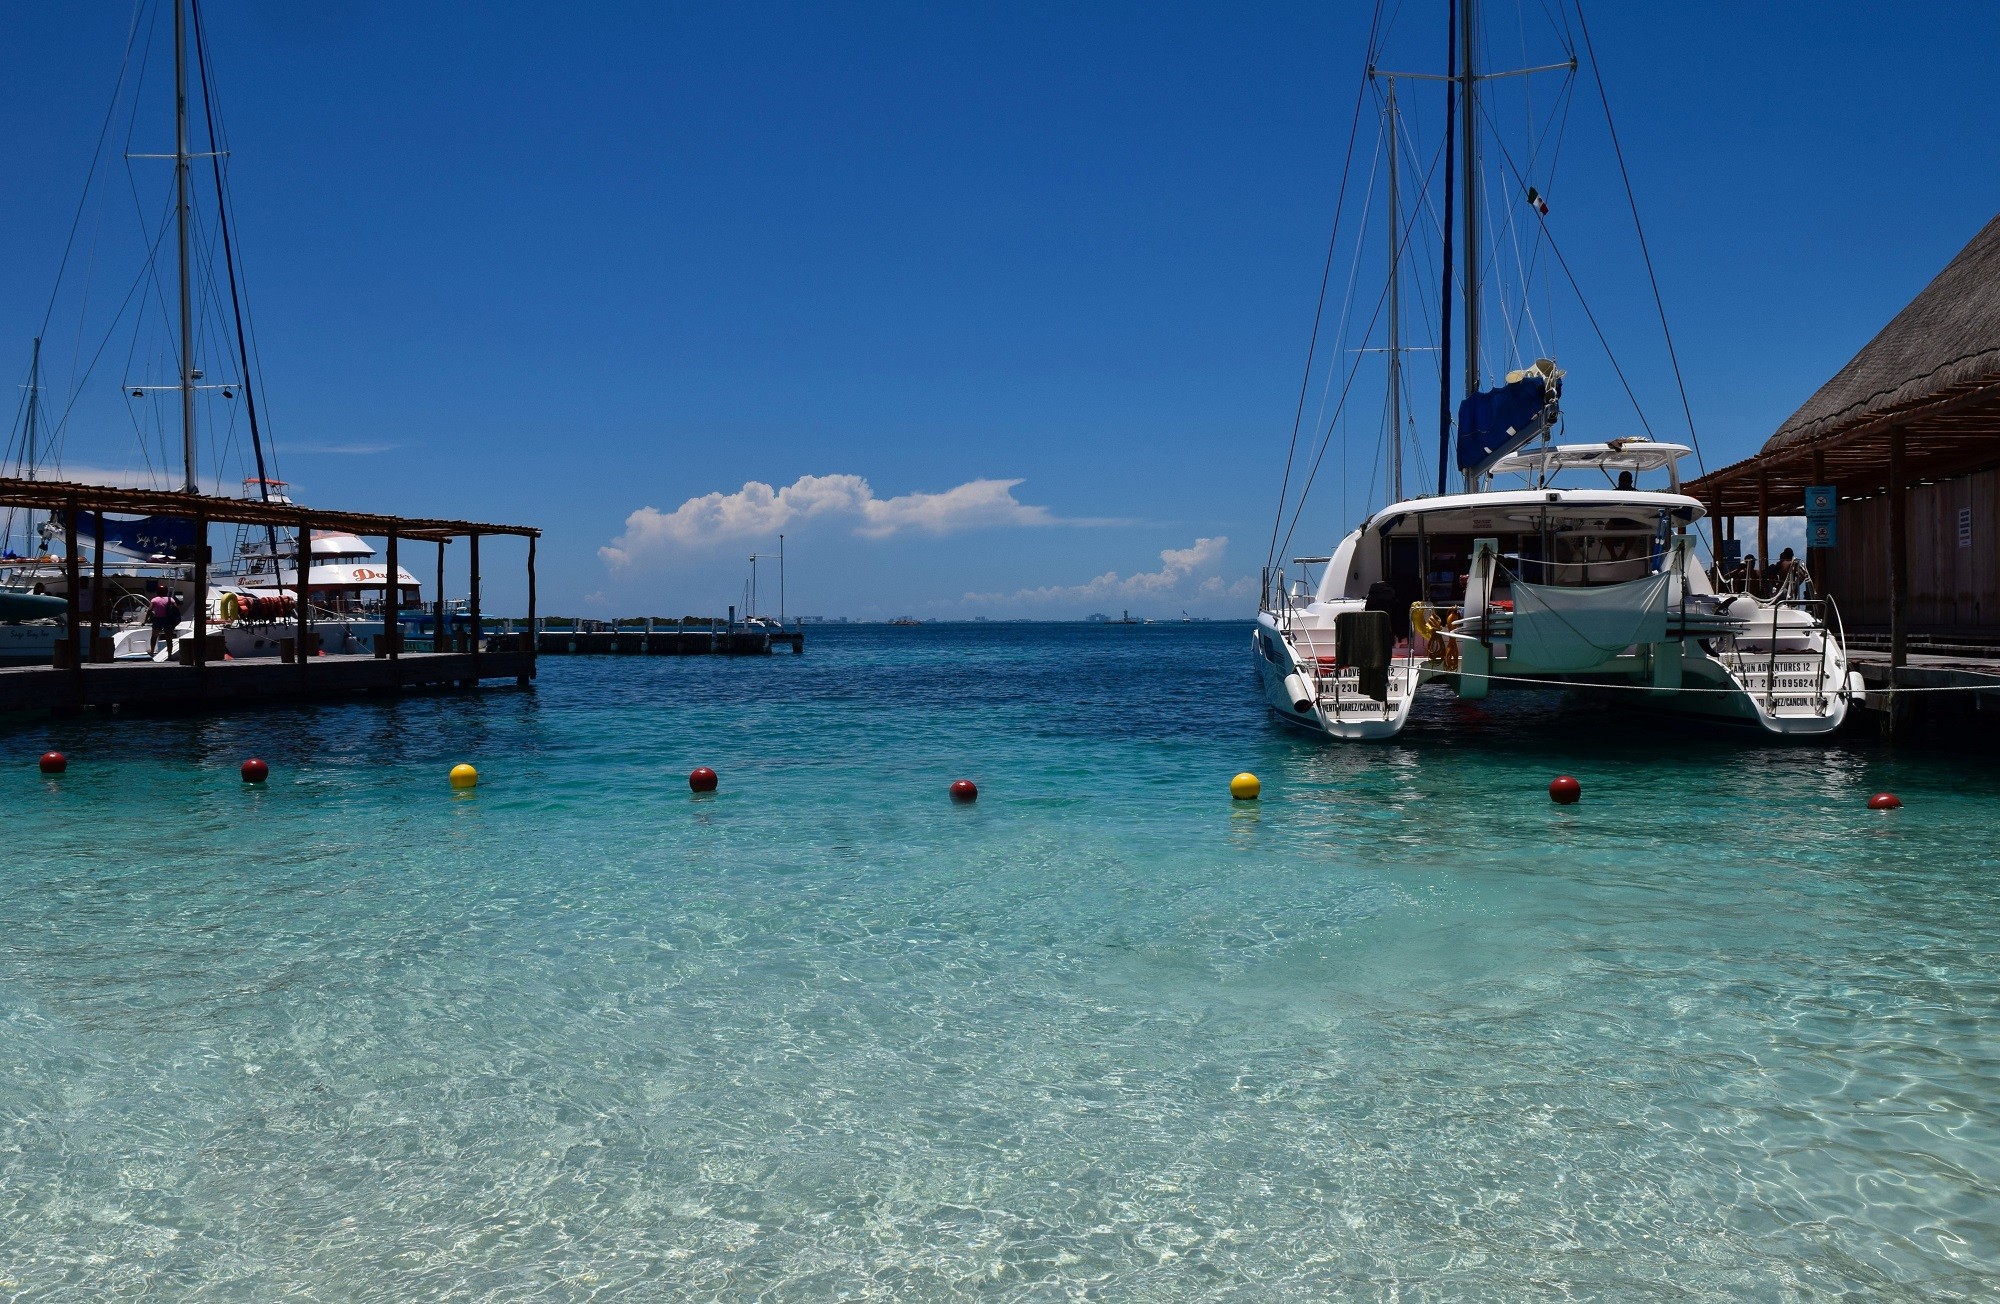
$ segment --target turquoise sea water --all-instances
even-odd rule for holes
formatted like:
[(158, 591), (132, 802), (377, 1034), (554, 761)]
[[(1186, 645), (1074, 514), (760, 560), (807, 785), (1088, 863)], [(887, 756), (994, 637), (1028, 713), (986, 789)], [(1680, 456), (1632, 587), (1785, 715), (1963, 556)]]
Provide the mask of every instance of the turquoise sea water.
[[(1852, 742), (1804, 749), (1637, 721), (1537, 695), (1463, 707), (1439, 697), (1395, 745), (1325, 745), (1279, 731), (1258, 705), (1245, 626), (828, 629), (799, 660), (545, 660), (539, 688), (193, 717), (10, 723), (0, 793), (10, 838), (0, 939), (0, 1299), (488, 1299), (1978, 1299), (2000, 1295), (2000, 765)], [(1543, 794), (1555, 772), (1582, 778), (1584, 803), (1556, 808)], [(1226, 781), (1241, 768), (1264, 777), (1261, 803), (1232, 803)], [(691, 797), (683, 776), (704, 762), (722, 772), (719, 795)], [(481, 788), (455, 796), (444, 776), (461, 759), (480, 766)], [(273, 764), (267, 788), (245, 788), (236, 765), (253, 753)], [(32, 761), (48, 745), (71, 753), (70, 773), (47, 780)], [(946, 800), (955, 777), (979, 781), (977, 806)], [(1908, 803), (1888, 816), (1863, 808), (1884, 787)]]

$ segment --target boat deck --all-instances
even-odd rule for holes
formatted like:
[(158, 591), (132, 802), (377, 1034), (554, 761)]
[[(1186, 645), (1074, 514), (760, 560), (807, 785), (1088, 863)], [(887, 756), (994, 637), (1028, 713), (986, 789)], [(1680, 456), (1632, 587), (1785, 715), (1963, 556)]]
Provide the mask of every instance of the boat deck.
[(0, 712), (37, 711), (73, 712), (84, 707), (225, 705), (242, 701), (321, 697), (418, 687), (475, 687), (482, 681), (501, 679), (527, 684), (534, 675), (534, 657), (526, 651), (492, 650), (480, 652), (406, 653), (395, 659), (363, 655), (323, 655), (299, 663), (272, 659), (228, 660), (197, 666), (139, 661), (87, 664), (76, 668), (0, 667)]

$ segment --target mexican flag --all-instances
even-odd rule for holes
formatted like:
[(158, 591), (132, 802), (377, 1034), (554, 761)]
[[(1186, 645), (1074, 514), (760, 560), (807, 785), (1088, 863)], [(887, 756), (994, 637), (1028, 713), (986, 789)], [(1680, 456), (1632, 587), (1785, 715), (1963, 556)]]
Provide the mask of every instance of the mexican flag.
[(1548, 212), (1548, 205), (1545, 199), (1536, 188), (1531, 186), (1527, 190), (1526, 198), (1529, 204), (1539, 215), (1546, 216)]

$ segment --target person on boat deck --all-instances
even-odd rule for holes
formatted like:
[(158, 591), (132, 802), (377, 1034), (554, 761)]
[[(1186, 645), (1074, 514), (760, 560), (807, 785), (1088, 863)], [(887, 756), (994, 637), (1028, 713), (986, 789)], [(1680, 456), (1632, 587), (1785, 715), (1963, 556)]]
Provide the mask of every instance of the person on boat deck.
[(1788, 547), (1783, 549), (1776, 564), (1767, 575), (1767, 581), (1774, 595), (1788, 598), (1797, 596), (1800, 585), (1804, 577), (1803, 568), (1796, 562), (1793, 550)]
[(1630, 470), (1621, 470), (1618, 476), (1616, 488), (1621, 491), (1630, 491), (1635, 489), (1634, 473)]
[(169, 590), (162, 587), (156, 590), (148, 605), (151, 628), (151, 638), (149, 644), (149, 655), (158, 648), (164, 639), (170, 646), (174, 629), (180, 619), (180, 611)]

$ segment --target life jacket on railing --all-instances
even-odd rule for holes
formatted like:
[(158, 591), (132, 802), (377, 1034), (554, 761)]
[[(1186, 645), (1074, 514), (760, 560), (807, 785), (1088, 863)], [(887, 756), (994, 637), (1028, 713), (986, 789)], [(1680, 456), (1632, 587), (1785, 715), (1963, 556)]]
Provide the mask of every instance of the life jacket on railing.
[(1439, 609), (1422, 602), (1412, 603), (1410, 611), (1412, 643), (1421, 642), (1425, 645), (1426, 660), (1448, 671), (1458, 670), (1460, 656), (1456, 639), (1449, 636), (1457, 621), (1457, 612), (1448, 608)]

